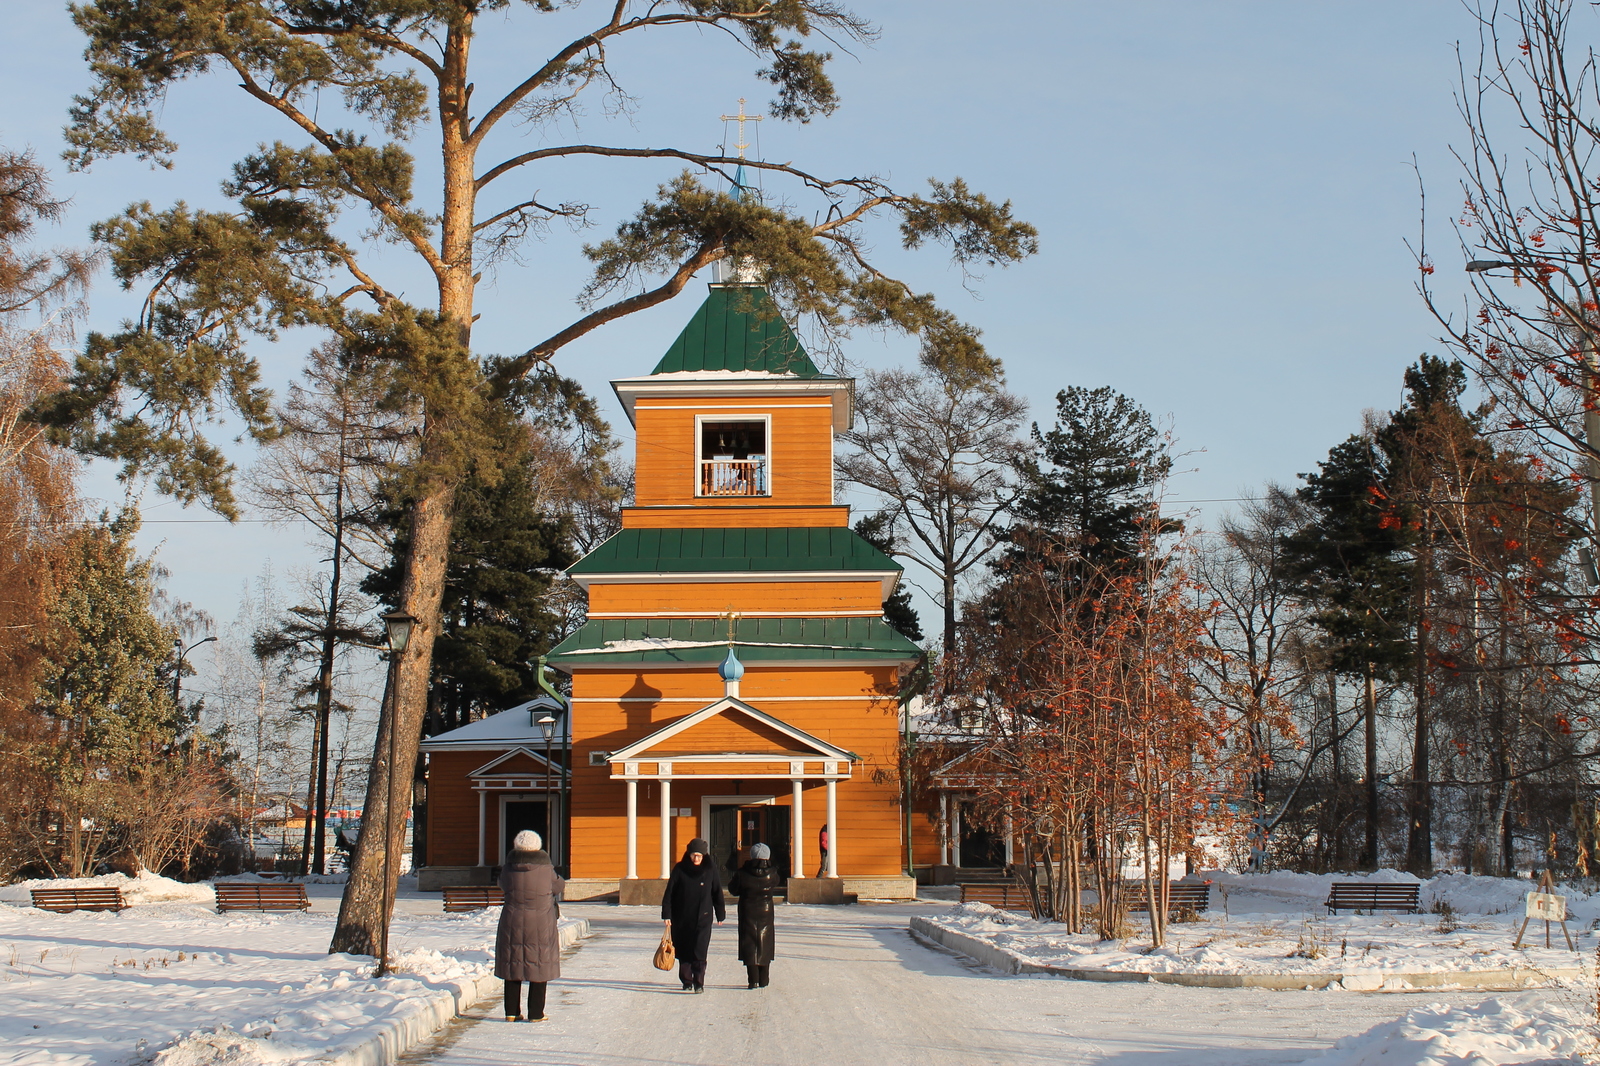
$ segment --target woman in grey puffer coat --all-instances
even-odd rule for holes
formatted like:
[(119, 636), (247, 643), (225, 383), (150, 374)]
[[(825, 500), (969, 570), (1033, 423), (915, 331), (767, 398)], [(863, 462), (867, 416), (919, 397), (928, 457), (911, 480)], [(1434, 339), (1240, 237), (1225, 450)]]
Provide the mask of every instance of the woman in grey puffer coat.
[[(544, 1011), (547, 983), (560, 977), (560, 949), (558, 933), (559, 903), (565, 882), (556, 873), (549, 855), (542, 850), (542, 840), (538, 833), (525, 829), (514, 838), (513, 849), (502, 869), (499, 881), (504, 900), (497, 930), (494, 974), (505, 981), (504, 1003), (507, 1022), (522, 1020), (538, 1022), (547, 1020)], [(530, 983), (526, 1015), (521, 1010), (521, 983)]]

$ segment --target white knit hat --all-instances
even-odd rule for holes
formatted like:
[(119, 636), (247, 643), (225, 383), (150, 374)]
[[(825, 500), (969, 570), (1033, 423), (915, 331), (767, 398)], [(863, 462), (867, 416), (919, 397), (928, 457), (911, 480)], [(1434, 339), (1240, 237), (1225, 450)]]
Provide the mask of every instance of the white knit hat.
[(752, 859), (763, 860), (771, 858), (771, 852), (769, 846), (763, 843), (757, 843), (752, 847), (750, 852)]
[(543, 842), (541, 837), (535, 830), (522, 830), (515, 835), (513, 842), (514, 850), (531, 852), (541, 850)]

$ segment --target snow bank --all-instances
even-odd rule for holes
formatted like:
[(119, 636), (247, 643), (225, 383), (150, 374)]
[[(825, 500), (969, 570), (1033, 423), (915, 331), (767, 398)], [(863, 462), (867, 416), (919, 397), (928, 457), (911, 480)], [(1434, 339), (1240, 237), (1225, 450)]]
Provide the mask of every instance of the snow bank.
[(1495, 1064), (1574, 1062), (1595, 1043), (1588, 1033), (1588, 1020), (1576, 1012), (1533, 996), (1492, 998), (1472, 1007), (1427, 1006), (1409, 1011), (1400, 1018), (1338, 1041), (1332, 1050), (1306, 1061), (1305, 1066), (1491, 1066)]
[(96, 887), (118, 887), (129, 904), (142, 904), (183, 902), (210, 906), (215, 904), (214, 891), (209, 883), (183, 883), (146, 871), (134, 877), (119, 873), (82, 878), (48, 879), (27, 880), (0, 887), (0, 901), (31, 906), (30, 890)]
[(1061, 923), (1038, 921), (979, 903), (967, 903), (946, 914), (921, 920), (980, 940), (1034, 965), (1067, 969), (1159, 974), (1240, 975), (1326, 975), (1351, 990), (1383, 987), (1386, 975), (1497, 973), (1576, 974), (1596, 945), (1594, 932), (1573, 930), (1577, 951), (1567, 951), (1558, 931), (1550, 948), (1544, 948), (1542, 937), (1529, 937), (1521, 949), (1513, 948), (1516, 926), (1510, 915), (1484, 916), (1457, 924), (1433, 914), (1321, 915), (1254, 914), (1225, 916), (1212, 909), (1201, 921), (1168, 924), (1166, 945), (1151, 949), (1147, 926), (1135, 918), (1128, 938), (1103, 942), (1093, 933), (1073, 934)]
[[(390, 939), (398, 964), (393, 974), (377, 980), (370, 957), (326, 953), (335, 920), (332, 913), (218, 913), (190, 902), (161, 903), (114, 912), (51, 913), (23, 907), (0, 907), (0, 1066), (122, 1066), (135, 1062), (163, 1066), (269, 1066), (316, 1062), (354, 1066), (387, 1062), (493, 988), (492, 950), (499, 909), (454, 914), (396, 915)], [(567, 917), (562, 923), (563, 943), (575, 942), (588, 923)]]
[[(1405, 871), (1386, 869), (1370, 873), (1310, 874), (1286, 872), (1250, 874), (1216, 870), (1205, 871), (1197, 875), (1213, 882), (1212, 907), (1237, 915), (1299, 911), (1320, 913), (1333, 883), (1342, 882), (1419, 883), (1419, 900), (1424, 911), (1435, 911), (1445, 903), (1458, 915), (1522, 915), (1526, 894), (1536, 887), (1534, 882), (1523, 879), (1446, 873), (1424, 881)], [(1600, 918), (1600, 902), (1574, 886), (1558, 886), (1558, 891), (1568, 897), (1569, 907), (1575, 919)]]

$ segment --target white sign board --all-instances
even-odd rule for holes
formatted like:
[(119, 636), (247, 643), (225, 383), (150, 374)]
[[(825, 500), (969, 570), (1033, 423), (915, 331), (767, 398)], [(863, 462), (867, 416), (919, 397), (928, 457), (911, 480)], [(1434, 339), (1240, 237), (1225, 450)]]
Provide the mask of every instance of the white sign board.
[(1566, 918), (1566, 898), (1557, 894), (1531, 891), (1527, 894), (1526, 905), (1526, 918), (1551, 922), (1564, 922)]

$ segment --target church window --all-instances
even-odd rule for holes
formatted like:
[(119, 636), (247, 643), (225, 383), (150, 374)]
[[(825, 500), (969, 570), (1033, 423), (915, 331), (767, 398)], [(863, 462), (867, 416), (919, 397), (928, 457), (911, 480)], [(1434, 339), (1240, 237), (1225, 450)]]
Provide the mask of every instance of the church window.
[(768, 463), (768, 421), (765, 417), (734, 420), (699, 420), (699, 466), (697, 494), (703, 497), (745, 497), (770, 495)]

